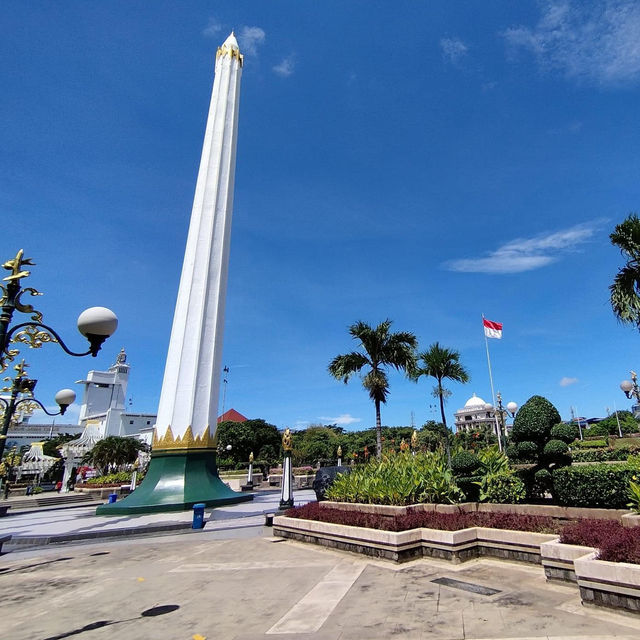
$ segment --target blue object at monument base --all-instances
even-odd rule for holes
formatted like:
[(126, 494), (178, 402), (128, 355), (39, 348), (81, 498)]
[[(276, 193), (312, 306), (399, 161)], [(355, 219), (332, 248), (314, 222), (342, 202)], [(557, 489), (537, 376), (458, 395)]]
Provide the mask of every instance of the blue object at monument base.
[(150, 464), (144, 479), (135, 491), (117, 503), (100, 505), (96, 510), (96, 515), (121, 515), (190, 510), (198, 503), (211, 507), (253, 500), (253, 494), (235, 492), (220, 480), (217, 469), (215, 449), (184, 450), (152, 452)]

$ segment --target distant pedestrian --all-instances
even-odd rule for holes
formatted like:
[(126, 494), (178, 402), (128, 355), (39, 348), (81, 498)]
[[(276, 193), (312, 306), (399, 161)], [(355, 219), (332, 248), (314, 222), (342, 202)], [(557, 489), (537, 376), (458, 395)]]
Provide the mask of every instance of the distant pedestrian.
[(62, 486), (62, 482), (60, 481), (58, 481), (55, 486), (55, 490), (59, 493), (60, 493)]

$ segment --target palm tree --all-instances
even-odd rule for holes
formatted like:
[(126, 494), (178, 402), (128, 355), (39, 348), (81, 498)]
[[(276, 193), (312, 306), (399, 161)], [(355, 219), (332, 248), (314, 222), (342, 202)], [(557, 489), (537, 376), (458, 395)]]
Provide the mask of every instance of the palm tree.
[(132, 437), (109, 436), (97, 442), (91, 450), (84, 456), (83, 460), (89, 462), (103, 473), (107, 473), (110, 465), (118, 467), (135, 462), (140, 451), (146, 451), (148, 448), (145, 443)]
[(375, 404), (376, 418), (376, 433), (377, 455), (379, 459), (382, 454), (380, 404), (386, 402), (389, 392), (389, 385), (386, 368), (391, 367), (410, 374), (415, 369), (415, 350), (417, 346), (417, 340), (414, 334), (407, 332), (390, 333), (391, 320), (387, 319), (374, 328), (363, 322), (359, 321), (349, 327), (349, 332), (354, 339), (359, 341), (360, 351), (354, 351), (344, 355), (337, 355), (329, 365), (328, 370), (332, 376), (347, 383), (351, 376), (360, 373), (365, 366), (370, 368), (362, 378), (362, 384)]
[(612, 244), (618, 247), (627, 261), (625, 265), (618, 272), (612, 284), (609, 288), (611, 305), (614, 313), (621, 323), (635, 324), (640, 328), (640, 220), (637, 215), (632, 213), (622, 223), (617, 225), (610, 237)]
[(428, 350), (419, 354), (419, 365), (414, 376), (416, 379), (423, 375), (435, 378), (437, 381), (437, 385), (434, 389), (434, 395), (439, 398), (443, 426), (447, 427), (446, 419), (444, 408), (445, 396), (450, 393), (444, 388), (442, 383), (444, 379), (465, 383), (469, 382), (470, 378), (469, 374), (459, 361), (460, 356), (459, 352), (445, 348), (440, 346), (438, 341), (430, 346)]

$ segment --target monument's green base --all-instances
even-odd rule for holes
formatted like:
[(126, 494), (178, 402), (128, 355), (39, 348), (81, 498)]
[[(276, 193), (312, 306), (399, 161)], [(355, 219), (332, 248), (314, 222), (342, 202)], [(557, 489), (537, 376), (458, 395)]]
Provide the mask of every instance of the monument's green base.
[(197, 503), (203, 503), (207, 506), (217, 506), (242, 502), (252, 500), (254, 495), (237, 493), (225, 485), (219, 478), (216, 463), (215, 449), (194, 449), (186, 450), (152, 452), (150, 464), (143, 482), (133, 493), (118, 502), (99, 506), (96, 511), (96, 515), (122, 515), (187, 510)]

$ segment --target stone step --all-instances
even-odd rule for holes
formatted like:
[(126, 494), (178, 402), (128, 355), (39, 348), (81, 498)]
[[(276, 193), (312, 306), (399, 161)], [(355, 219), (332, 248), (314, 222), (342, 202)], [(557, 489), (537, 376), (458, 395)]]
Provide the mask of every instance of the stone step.
[(35, 496), (23, 499), (0, 501), (0, 505), (5, 506), (10, 506), (12, 511), (42, 507), (57, 506), (85, 502), (92, 502), (96, 499), (88, 494), (79, 493), (75, 494), (66, 494), (51, 496)]

